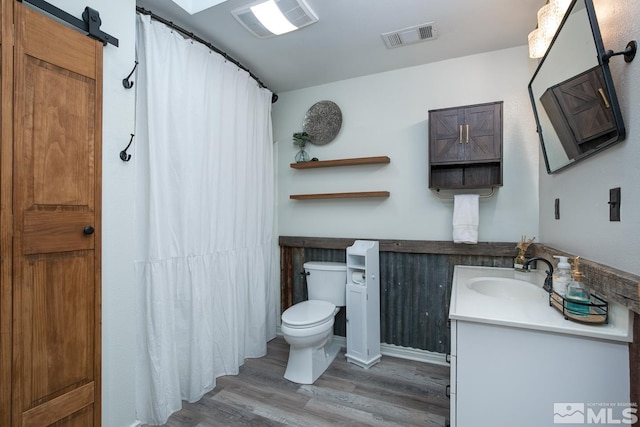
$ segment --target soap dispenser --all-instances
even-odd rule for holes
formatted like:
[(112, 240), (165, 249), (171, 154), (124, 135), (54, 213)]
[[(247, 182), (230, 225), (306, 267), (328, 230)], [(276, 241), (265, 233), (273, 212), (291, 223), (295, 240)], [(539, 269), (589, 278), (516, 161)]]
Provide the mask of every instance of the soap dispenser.
[(568, 257), (564, 256), (553, 256), (558, 259), (557, 269), (555, 271), (556, 273), (553, 278), (553, 290), (559, 295), (564, 297), (566, 292), (567, 285), (571, 282), (572, 278), (571, 270), (571, 266), (568, 261)]
[(583, 275), (579, 270), (579, 256), (574, 259), (573, 278), (567, 286), (565, 297), (566, 308), (571, 314), (579, 316), (588, 316), (590, 313), (590, 296), (588, 291), (583, 282)]

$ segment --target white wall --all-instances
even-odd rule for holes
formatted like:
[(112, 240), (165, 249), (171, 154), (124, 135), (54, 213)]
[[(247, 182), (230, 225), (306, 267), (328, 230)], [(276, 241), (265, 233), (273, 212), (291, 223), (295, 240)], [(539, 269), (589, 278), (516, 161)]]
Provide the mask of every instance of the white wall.
[[(279, 94), (280, 98), (273, 108), (274, 138), (277, 144), (278, 216), (279, 235), (400, 239), (451, 240), (453, 202), (437, 199), (428, 188), (428, 110), (504, 100), (504, 184), (491, 199), (481, 201), (479, 241), (518, 241), (521, 235), (538, 236), (538, 142), (526, 87), (535, 66), (529, 57), (525, 46), (372, 75)], [(309, 107), (321, 100), (331, 100), (340, 106), (343, 116), (342, 128), (335, 141), (323, 146), (308, 146), (310, 154), (322, 160), (383, 155), (390, 156), (391, 164), (385, 165), (296, 170), (289, 167), (296, 153), (291, 137), (294, 132), (301, 131), (304, 116)], [(289, 194), (358, 191), (387, 190), (392, 194), (388, 199), (349, 199), (310, 201), (289, 200)]]
[[(547, 175), (543, 161), (540, 166), (540, 240), (549, 246), (636, 274), (640, 274), (640, 264), (638, 256), (640, 249), (640, 152), (639, 142), (640, 114), (640, 59), (628, 64), (620, 57), (613, 57), (610, 64), (627, 131), (626, 140), (609, 149), (570, 168), (553, 175)], [(636, 0), (594, 0), (606, 50), (622, 51), (629, 40), (637, 39), (640, 32), (640, 3)], [(609, 188), (621, 187), (621, 222), (609, 222)], [(561, 220), (554, 220), (554, 198), (560, 198)]]
[(134, 365), (135, 360), (134, 295), (133, 244), (133, 194), (134, 160), (126, 164), (119, 159), (119, 152), (124, 149), (134, 131), (134, 90), (125, 90), (121, 81), (130, 72), (135, 60), (135, 0), (112, 0), (107, 2), (98, 0), (47, 0), (52, 4), (81, 19), (83, 9), (87, 6), (99, 11), (102, 23), (101, 29), (119, 39), (119, 48), (109, 45), (104, 48), (103, 89), (103, 170), (102, 219), (103, 230), (102, 241), (102, 315), (102, 373), (103, 427), (125, 427), (135, 424)]

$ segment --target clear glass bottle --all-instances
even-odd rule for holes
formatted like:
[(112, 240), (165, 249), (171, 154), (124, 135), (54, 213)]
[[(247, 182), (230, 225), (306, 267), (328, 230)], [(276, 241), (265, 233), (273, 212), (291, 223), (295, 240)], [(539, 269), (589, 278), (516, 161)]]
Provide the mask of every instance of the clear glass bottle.
[(298, 152), (295, 157), (295, 159), (297, 163), (306, 162), (310, 161), (310, 157), (308, 153), (305, 151), (305, 147), (301, 146)]
[(590, 295), (587, 288), (583, 282), (583, 275), (579, 270), (579, 257), (576, 257), (574, 263), (573, 278), (567, 286), (565, 297), (566, 307), (567, 311), (571, 314), (579, 316), (588, 316), (590, 313)]
[(553, 277), (553, 288), (555, 292), (559, 295), (564, 297), (566, 292), (567, 285), (571, 282), (572, 278), (571, 270), (571, 266), (568, 261), (568, 257), (564, 256), (553, 256), (559, 260), (557, 266), (556, 273)]

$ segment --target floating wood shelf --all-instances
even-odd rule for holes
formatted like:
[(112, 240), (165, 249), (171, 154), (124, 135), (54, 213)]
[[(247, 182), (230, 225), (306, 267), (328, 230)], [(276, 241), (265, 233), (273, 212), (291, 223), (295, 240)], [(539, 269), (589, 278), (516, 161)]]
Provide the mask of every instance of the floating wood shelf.
[(368, 157), (344, 159), (305, 162), (291, 163), (289, 167), (296, 169), (305, 169), (329, 167), (357, 165), (380, 164), (386, 164), (390, 163), (390, 158), (387, 156), (376, 156), (374, 157)]
[(300, 200), (323, 199), (353, 198), (385, 198), (390, 196), (390, 192), (386, 191), (371, 191), (369, 192), (355, 192), (333, 193), (309, 194), (290, 195), (290, 199)]

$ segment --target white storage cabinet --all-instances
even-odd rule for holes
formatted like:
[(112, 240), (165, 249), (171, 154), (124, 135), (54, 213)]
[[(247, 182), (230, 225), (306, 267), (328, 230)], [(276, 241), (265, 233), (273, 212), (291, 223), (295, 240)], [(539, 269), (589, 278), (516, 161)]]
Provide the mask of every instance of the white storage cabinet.
[(347, 284), (346, 288), (347, 344), (346, 358), (350, 362), (365, 368), (369, 368), (379, 361), (381, 357), (380, 348), (380, 294), (379, 271), (379, 242), (372, 241), (356, 240), (353, 245), (347, 248)]

